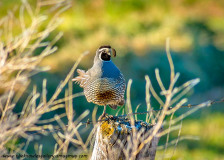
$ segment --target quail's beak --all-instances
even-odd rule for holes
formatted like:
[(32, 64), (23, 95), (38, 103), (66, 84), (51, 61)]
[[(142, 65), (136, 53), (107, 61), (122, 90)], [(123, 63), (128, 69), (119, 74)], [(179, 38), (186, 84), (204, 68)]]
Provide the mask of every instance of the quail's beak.
[(108, 55), (111, 56), (111, 49), (110, 48), (106, 48), (106, 50), (105, 50)]

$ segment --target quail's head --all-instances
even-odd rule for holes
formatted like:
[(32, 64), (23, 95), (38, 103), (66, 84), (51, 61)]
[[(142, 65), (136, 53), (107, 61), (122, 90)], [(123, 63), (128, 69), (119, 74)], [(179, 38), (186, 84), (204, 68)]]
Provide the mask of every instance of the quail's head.
[(101, 46), (101, 47), (97, 49), (95, 58), (94, 59), (94, 63), (96, 63), (98, 61), (111, 61), (111, 56), (116, 57), (116, 50), (114, 48), (110, 48), (112, 47), (108, 45), (106, 46)]

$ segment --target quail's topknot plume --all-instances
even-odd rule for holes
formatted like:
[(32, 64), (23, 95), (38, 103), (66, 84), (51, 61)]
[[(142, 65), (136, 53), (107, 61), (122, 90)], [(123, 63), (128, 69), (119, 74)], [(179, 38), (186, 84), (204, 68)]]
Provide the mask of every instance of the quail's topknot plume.
[(98, 105), (104, 106), (104, 111), (102, 116), (106, 115), (105, 114), (106, 109), (106, 105), (108, 105), (112, 108), (116, 110), (117, 106), (120, 106), (124, 105), (125, 80), (121, 72), (120, 71), (111, 60), (111, 56), (116, 56), (116, 52), (115, 49), (111, 48), (112, 47), (108, 45), (106, 46), (102, 46), (98, 49), (97, 49), (92, 68), (91, 68), (87, 71), (82, 70), (78, 69), (79, 76), (78, 76), (72, 80), (76, 82), (84, 89), (84, 94), (88, 102), (91, 102)]

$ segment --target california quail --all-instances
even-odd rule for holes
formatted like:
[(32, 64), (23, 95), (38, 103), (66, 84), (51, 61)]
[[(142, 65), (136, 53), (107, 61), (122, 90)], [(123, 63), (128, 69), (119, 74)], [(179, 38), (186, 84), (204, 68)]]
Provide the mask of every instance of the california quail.
[(93, 66), (86, 72), (83, 70), (78, 69), (79, 76), (76, 77), (72, 80), (76, 82), (80, 85), (80, 87), (84, 88), (84, 94), (88, 102), (91, 102), (98, 105), (103, 106), (104, 106), (104, 111), (102, 115), (103, 116), (105, 115), (106, 109), (106, 105), (109, 105), (112, 109), (116, 109), (118, 105), (119, 106), (120, 106), (124, 105), (125, 99), (124, 101), (125, 84), (125, 80), (121, 72), (120, 71), (111, 60), (111, 58), (112, 54), (115, 58), (116, 54), (116, 53), (115, 49), (111, 48), (111, 46), (102, 46), (98, 49), (97, 49), (95, 57)]

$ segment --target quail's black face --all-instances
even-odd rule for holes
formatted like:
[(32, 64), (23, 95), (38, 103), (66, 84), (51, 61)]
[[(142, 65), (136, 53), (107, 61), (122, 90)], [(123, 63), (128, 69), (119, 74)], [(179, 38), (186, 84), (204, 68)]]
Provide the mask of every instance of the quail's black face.
[(111, 46), (101, 46), (98, 50), (99, 54), (99, 58), (104, 61), (110, 61), (111, 60), (111, 56), (112, 54), (115, 58), (116, 55), (116, 53), (115, 49), (111, 48)]
[(111, 56), (108, 54), (111, 54), (106, 51), (102, 51), (99, 56), (100, 56), (100, 59), (104, 61), (110, 61), (111, 60)]

